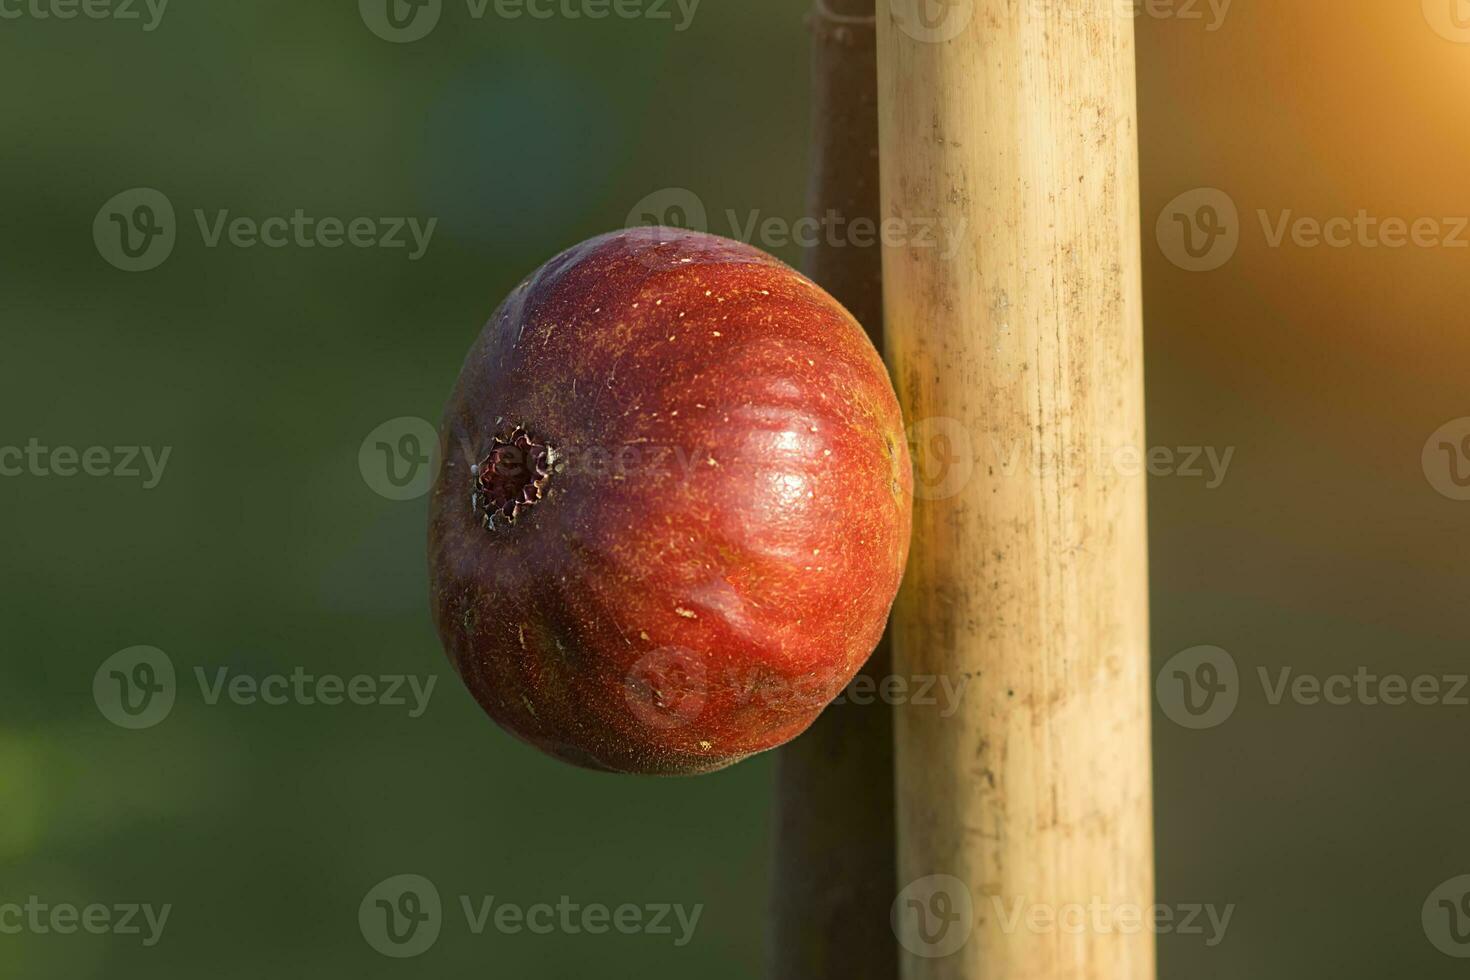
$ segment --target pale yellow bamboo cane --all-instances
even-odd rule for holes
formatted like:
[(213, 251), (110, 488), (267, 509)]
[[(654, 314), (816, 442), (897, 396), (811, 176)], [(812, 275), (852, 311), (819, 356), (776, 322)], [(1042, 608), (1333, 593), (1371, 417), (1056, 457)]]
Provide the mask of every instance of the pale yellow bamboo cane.
[(1154, 975), (1153, 894), (1139, 221), (1133, 25), (1127, 4), (1097, 0), (879, 0), (879, 69), (885, 300), (889, 361), (912, 431), (918, 480), (913, 558), (895, 613), (895, 671), (904, 678), (935, 674), (964, 685), (957, 712), (944, 699), (908, 699), (895, 721), (900, 895), (894, 910), (907, 980), (1146, 980)]

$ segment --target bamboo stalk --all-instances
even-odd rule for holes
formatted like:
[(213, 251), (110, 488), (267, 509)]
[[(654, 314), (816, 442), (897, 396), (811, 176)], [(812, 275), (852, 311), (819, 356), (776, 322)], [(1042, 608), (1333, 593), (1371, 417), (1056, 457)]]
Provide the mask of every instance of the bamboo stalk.
[[(768, 975), (776, 980), (896, 980), (897, 946), (888, 919), (895, 888), (892, 710), (882, 703), (832, 705), (803, 736), (779, 751), (771, 958)], [(812, 166), (807, 211), (819, 220), (832, 211), (847, 225), (860, 218), (876, 222), (879, 215), (877, 96), (874, 0), (819, 0), (809, 20), (812, 33)], [(803, 271), (847, 306), (882, 350), (882, 256), (877, 241), (825, 237), (804, 256)], [(876, 682), (891, 671), (887, 637), (862, 672)]]
[(878, 35), (883, 214), (911, 229), (933, 220), (953, 236), (950, 247), (926, 247), (914, 236), (884, 245), (888, 356), (913, 433), (918, 482), (913, 553), (894, 619), (895, 671), (901, 676), (936, 674), (966, 680), (960, 710), (947, 719), (933, 707), (905, 704), (895, 720), (900, 896), (894, 913), (907, 980), (1144, 980), (1154, 974), (1154, 939), (1147, 915), (1153, 899), (1139, 215), (1132, 18), (1108, 0), (893, 0), (880, 6)]

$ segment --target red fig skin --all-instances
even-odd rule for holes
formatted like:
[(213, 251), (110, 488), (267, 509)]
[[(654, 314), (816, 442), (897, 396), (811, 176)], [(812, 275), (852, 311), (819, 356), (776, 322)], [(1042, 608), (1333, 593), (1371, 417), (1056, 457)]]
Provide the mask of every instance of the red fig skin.
[(559, 759), (594, 770), (647, 774), (692, 774), (717, 770), (798, 736), (849, 682), (880, 639), (906, 560), (911, 529), (912, 473), (900, 410), (882, 361), (856, 321), (826, 291), (754, 247), (706, 234), (662, 228), (629, 230), (595, 238), (555, 257), (519, 286), (489, 321), (468, 355), (443, 419), (441, 466), (431, 499), (429, 551), (433, 611), (444, 647), (476, 701), (505, 729)]

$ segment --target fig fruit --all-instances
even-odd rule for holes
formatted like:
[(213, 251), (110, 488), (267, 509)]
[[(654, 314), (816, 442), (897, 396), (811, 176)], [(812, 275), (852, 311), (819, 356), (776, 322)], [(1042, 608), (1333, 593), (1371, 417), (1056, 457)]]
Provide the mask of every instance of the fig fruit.
[(703, 233), (647, 227), (600, 236), (556, 256), (517, 287), (487, 324), (468, 354), (443, 418), (441, 462), (430, 504), (429, 555), (433, 611), (443, 645), (469, 690), (491, 718), (516, 736), (566, 762), (604, 771), (677, 775), (713, 771), (796, 737), (843, 690), (879, 641), (906, 562), (911, 526), (912, 474), (900, 409), (883, 363), (858, 323), (823, 289), (757, 248)]

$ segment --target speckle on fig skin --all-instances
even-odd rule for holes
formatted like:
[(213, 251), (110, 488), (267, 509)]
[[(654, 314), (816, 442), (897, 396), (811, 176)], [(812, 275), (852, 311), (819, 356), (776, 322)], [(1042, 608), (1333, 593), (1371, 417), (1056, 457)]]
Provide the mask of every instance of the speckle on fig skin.
[[(473, 696), (502, 727), (551, 754), (580, 766), (616, 772), (683, 774), (713, 771), (799, 735), (854, 675), (880, 637), (907, 554), (913, 486), (901, 416), (881, 361), (858, 325), (827, 294), (792, 270), (747, 245), (696, 233), (640, 229), (596, 238), (550, 260), (507, 299), (472, 346), (440, 431), (447, 447), (430, 504), (430, 570), (436, 621), (446, 649)], [(488, 534), (470, 505), (471, 471), (506, 427), (519, 427), (566, 457), (540, 500)], [(637, 464), (619, 473), (591, 465), (588, 450), (638, 451)], [(803, 489), (798, 496), (779, 491), (788, 478)]]

